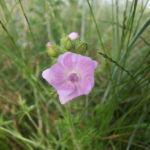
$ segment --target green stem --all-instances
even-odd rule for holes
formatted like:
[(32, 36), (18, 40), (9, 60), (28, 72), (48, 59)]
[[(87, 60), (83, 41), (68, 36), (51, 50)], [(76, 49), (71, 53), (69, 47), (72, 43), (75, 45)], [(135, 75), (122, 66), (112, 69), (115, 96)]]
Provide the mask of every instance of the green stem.
[(73, 122), (72, 121), (70, 108), (68, 104), (66, 104), (67, 120), (67, 121), (70, 131), (72, 137), (73, 143), (75, 147), (76, 150), (81, 150), (81, 149), (77, 140), (76, 140), (74, 127), (73, 126)]
[(19, 0), (19, 3), (24, 16), (29, 28), (29, 30), (31, 34), (34, 45), (36, 45), (35, 42), (35, 41), (31, 28), (29, 21), (26, 14), (25, 13), (23, 6), (21, 2), (21, 0)]
[(14, 39), (8, 31), (4, 24), (3, 24), (1, 20), (0, 19), (0, 24), (4, 30), (7, 34), (10, 39), (14, 45), (16, 49), (17, 48), (18, 49), (17, 45)]
[(49, 5), (51, 5), (45, 0), (45, 8), (46, 18), (45, 16), (46, 20), (46, 24), (48, 35), (48, 39), (49, 41), (53, 41), (51, 33), (51, 29), (50, 20), (50, 9), (49, 11), (50, 7)]
[(87, 0), (88, 5), (90, 9), (91, 14), (95, 25), (98, 36), (101, 46), (104, 52), (104, 46), (101, 36), (100, 31), (99, 31), (97, 23), (94, 15), (93, 10), (89, 1), (90, 0)]
[(127, 73), (131, 78), (134, 78), (134, 76), (127, 70), (117, 62), (110, 57), (105, 54), (104, 54), (101, 52), (98, 53), (103, 56), (103, 57), (107, 59), (113, 63), (117, 65), (115, 66), (117, 66)]

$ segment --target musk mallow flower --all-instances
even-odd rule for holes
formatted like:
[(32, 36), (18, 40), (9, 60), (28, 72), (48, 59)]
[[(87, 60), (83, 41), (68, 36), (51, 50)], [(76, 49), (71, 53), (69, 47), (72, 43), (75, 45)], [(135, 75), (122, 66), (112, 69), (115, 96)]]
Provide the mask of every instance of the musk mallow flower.
[(72, 32), (68, 35), (71, 40), (72, 40), (76, 39), (79, 35), (77, 32)]
[(58, 60), (56, 64), (55, 64), (51, 67), (43, 71), (42, 75), (45, 80), (56, 89), (57, 93), (58, 93), (61, 104), (64, 104), (72, 99), (81, 95), (85, 95), (89, 94), (92, 89), (94, 85), (94, 72), (98, 64), (97, 61), (93, 60), (89, 57), (74, 53), (70, 52), (66, 52), (58, 57)]

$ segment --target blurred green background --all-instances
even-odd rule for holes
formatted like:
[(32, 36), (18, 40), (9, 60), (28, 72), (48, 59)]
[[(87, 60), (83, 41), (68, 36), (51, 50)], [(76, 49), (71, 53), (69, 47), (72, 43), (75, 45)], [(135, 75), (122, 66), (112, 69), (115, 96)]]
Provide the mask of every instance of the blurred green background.
[[(112, 0), (110, 1), (100, 0), (21, 0), (0, 0), (0, 150), (150, 150), (150, 26), (150, 15), (149, 0)], [(47, 54), (45, 45), (49, 41), (59, 45), (61, 37), (65, 34), (75, 31), (79, 33), (82, 41), (88, 42), (88, 49), (86, 54), (100, 62), (95, 74), (95, 86), (92, 91), (88, 96), (81, 96), (71, 101), (65, 105), (61, 105), (55, 89), (42, 79), (41, 74), (43, 70), (51, 66), (56, 60)]]

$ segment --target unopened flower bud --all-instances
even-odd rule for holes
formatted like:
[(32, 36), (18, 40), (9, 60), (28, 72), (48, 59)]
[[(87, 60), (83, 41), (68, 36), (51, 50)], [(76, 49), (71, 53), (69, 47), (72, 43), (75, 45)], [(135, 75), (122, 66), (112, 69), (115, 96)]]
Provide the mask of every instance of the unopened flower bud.
[(63, 45), (65, 49), (69, 50), (72, 49), (73, 45), (71, 40), (68, 36), (64, 36), (61, 40), (61, 44)]
[(80, 42), (80, 37), (77, 37), (77, 38), (73, 40), (73, 42), (75, 46), (76, 47), (81, 41)]
[(76, 45), (75, 51), (78, 53), (82, 53), (86, 51), (84, 50), (86, 50), (88, 46), (87, 43), (83, 42), (79, 42), (78, 45)]
[(53, 46), (49, 41), (46, 45), (47, 51), (47, 53), (51, 56), (55, 57), (58, 56), (59, 52), (58, 54), (58, 49), (56, 45), (53, 44)]
[(49, 42), (47, 42), (46, 46), (51, 47), (52, 47), (52, 44)]
[(68, 35), (71, 40), (72, 40), (76, 39), (79, 35), (77, 32), (72, 32)]

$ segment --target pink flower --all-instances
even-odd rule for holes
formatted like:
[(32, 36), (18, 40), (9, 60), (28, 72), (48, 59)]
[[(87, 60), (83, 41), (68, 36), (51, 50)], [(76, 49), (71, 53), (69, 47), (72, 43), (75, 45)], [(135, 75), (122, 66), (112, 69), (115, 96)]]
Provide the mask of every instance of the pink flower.
[(77, 32), (72, 32), (69, 34), (69, 38), (72, 40), (74, 40), (75, 39), (79, 36)]
[(92, 60), (90, 57), (84, 56), (70, 52), (66, 52), (58, 57), (58, 62), (51, 67), (43, 71), (42, 75), (45, 80), (57, 90), (61, 104), (64, 104), (72, 99), (81, 95), (85, 95), (89, 94), (92, 89), (94, 85), (94, 71), (98, 64), (97, 61)]
[(49, 42), (47, 42), (46, 46), (52, 47), (52, 44)]

